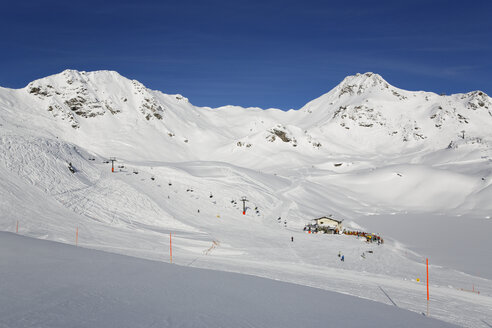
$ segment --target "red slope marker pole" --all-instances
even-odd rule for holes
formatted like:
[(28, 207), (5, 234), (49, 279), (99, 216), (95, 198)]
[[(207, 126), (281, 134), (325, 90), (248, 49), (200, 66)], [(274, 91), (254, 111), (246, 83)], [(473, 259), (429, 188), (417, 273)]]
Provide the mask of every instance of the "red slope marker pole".
[(427, 316), (429, 316), (429, 275), (428, 262), (428, 258), (426, 258), (426, 266), (427, 280), (426, 278), (427, 284)]
[(428, 258), (426, 259), (426, 263), (427, 279), (427, 301), (429, 301), (429, 275), (428, 262)]
[(171, 232), (170, 235), (170, 263), (172, 263), (172, 241)]

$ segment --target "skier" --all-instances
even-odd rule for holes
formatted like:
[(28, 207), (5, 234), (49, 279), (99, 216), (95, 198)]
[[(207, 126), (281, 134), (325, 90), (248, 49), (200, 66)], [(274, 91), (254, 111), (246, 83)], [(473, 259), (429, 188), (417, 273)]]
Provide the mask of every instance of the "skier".
[(294, 237), (292, 235), (291, 237), (291, 242), (295, 241), (294, 240)]
[(341, 261), (344, 262), (344, 255), (341, 256)]
[(341, 255), (341, 251), (339, 251), (338, 256), (340, 259)]
[(75, 173), (75, 171), (74, 167), (73, 167), (71, 162), (70, 161), (68, 167), (71, 173)]

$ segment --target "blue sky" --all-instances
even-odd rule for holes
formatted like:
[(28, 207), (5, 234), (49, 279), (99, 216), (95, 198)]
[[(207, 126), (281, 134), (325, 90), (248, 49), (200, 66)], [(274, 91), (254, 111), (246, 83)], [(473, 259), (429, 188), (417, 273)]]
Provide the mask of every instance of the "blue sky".
[(181, 93), (196, 105), (213, 107), (230, 104), (245, 106), (274, 107), (283, 109), (298, 108), (336, 86), (345, 76), (370, 71), (381, 74), (390, 84), (409, 90), (423, 90), (446, 94), (481, 90), (492, 96), (492, 1), (369, 1), (270, 1), (213, 1), (104, 1), (4, 1), (0, 13), (0, 86), (20, 88), (35, 79), (60, 72), (68, 68), (87, 71), (104, 69), (115, 70), (124, 76), (138, 80), (150, 88), (169, 93)]

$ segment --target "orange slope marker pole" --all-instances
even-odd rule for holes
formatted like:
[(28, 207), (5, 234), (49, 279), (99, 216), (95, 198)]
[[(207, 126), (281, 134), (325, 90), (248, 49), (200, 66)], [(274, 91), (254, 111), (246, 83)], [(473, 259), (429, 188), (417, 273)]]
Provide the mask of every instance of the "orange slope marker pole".
[(428, 262), (428, 258), (426, 258), (426, 266), (427, 280), (426, 278), (427, 282), (427, 316), (429, 316), (429, 273)]
[(170, 263), (172, 263), (172, 237), (170, 232)]

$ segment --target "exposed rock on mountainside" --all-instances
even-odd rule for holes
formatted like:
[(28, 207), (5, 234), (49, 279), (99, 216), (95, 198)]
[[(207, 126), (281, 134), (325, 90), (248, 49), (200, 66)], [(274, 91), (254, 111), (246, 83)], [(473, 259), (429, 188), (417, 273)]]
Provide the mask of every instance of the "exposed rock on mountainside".
[[(116, 90), (117, 96), (107, 91), (111, 91), (113, 84), (117, 86), (126, 79), (115, 72), (104, 72), (113, 77), (108, 80), (107, 76), (105, 81), (97, 81), (93, 77), (97, 72), (92, 73), (80, 72), (72, 70), (66, 70), (61, 74), (31, 82), (26, 88), (27, 92), (41, 101), (52, 114), (55, 118), (58, 117), (62, 120), (68, 120), (73, 128), (80, 128), (80, 117), (85, 118), (92, 118), (98, 116), (102, 116), (108, 113), (114, 115), (120, 113), (123, 109), (128, 101), (129, 95), (125, 94), (124, 90)], [(164, 109), (148, 91), (142, 84), (137, 81), (132, 81), (133, 91), (133, 95), (140, 95), (142, 99), (139, 103), (138, 107), (146, 119), (149, 120), (153, 118), (162, 120)], [(111, 90), (107, 90), (109, 86)]]
[(274, 142), (278, 139), (285, 143), (292, 143), (292, 147), (297, 147), (297, 141), (295, 137), (289, 135), (289, 134), (286, 130), (286, 128), (280, 125), (277, 126), (277, 127), (270, 130), (268, 135), (266, 139), (270, 142)]

